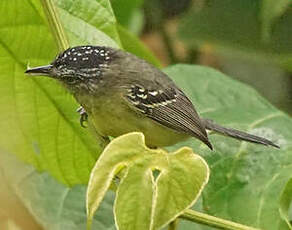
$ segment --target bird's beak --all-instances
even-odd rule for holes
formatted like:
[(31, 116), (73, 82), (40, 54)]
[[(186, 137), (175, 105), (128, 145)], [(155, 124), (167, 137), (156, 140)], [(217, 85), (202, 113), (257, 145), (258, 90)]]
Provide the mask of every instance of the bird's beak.
[(26, 74), (33, 75), (38, 75), (51, 76), (52, 74), (53, 65), (47, 65), (45, 66), (41, 66), (32, 68), (28, 67), (27, 66), (27, 70), (25, 72)]

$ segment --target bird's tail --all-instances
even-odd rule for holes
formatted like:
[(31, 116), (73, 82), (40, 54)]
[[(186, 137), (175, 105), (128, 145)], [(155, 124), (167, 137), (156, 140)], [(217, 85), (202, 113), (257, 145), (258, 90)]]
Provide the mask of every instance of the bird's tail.
[(213, 122), (212, 120), (208, 119), (202, 119), (205, 123), (205, 128), (207, 129), (223, 135), (231, 137), (237, 139), (264, 145), (271, 146), (278, 148), (280, 148), (280, 147), (269, 140), (261, 137), (246, 133), (235, 129), (223, 127)]

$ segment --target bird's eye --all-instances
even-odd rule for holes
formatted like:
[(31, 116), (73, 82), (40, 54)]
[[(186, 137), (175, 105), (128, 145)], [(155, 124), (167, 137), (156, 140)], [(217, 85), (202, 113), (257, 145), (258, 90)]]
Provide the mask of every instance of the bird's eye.
[(76, 82), (76, 78), (74, 77), (67, 77), (66, 76), (65, 81), (70, 84), (74, 84)]

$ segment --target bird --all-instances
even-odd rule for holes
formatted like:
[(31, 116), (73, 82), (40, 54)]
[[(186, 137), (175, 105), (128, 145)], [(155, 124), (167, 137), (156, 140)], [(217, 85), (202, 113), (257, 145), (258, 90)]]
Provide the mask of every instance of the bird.
[(81, 125), (88, 115), (98, 134), (104, 137), (117, 137), (130, 132), (143, 132), (146, 145), (151, 148), (159, 148), (172, 145), (192, 137), (199, 139), (213, 151), (213, 147), (209, 139), (207, 130), (236, 139), (279, 148), (279, 146), (267, 139), (231, 128), (227, 128), (217, 124), (212, 119), (205, 119), (198, 114), (192, 102), (180, 88), (163, 72), (151, 64), (135, 55), (119, 49), (103, 46), (84, 45), (69, 48), (59, 54), (50, 64), (27, 69), (25, 73), (30, 75), (45, 76), (58, 80), (72, 94), (80, 105)]

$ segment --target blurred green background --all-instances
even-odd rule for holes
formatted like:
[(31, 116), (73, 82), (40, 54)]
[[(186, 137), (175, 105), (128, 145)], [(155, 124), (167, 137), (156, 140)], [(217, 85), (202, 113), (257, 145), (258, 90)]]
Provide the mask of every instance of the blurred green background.
[[(23, 74), (28, 62), (33, 66), (46, 64), (57, 54), (57, 48), (47, 25), (47, 21), (39, 0), (1, 0), (0, 11), (4, 16), (0, 20), (0, 73), (1, 79), (0, 144), (0, 229), (18, 230), (17, 225), (29, 230), (54, 229), (85, 229), (85, 199), (86, 183), (92, 166), (101, 150), (91, 135), (78, 124), (78, 114), (73, 112), (78, 106), (72, 97), (56, 83), (46, 79), (30, 79)], [(121, 47), (149, 61), (157, 66), (166, 66), (178, 63), (190, 63), (214, 67), (227, 75), (252, 86), (279, 109), (292, 115), (292, 11), (291, 0), (111, 0), (113, 11), (107, 0), (55, 0), (63, 24), (71, 44), (86, 44), (91, 43)], [(217, 113), (205, 111), (204, 115), (213, 115), (217, 121), (225, 125), (250, 131), (256, 131), (269, 137), (269, 129), (276, 131), (275, 139), (281, 141), (281, 151), (210, 136), (217, 147), (215, 153), (199, 147), (199, 143), (192, 140), (188, 144), (205, 157), (213, 173), (204, 197), (197, 204), (198, 208), (243, 223), (249, 223), (257, 218), (256, 226), (270, 225), (272, 221), (280, 215), (278, 204), (283, 187), (291, 176), (291, 119), (274, 108), (246, 86), (227, 80), (214, 73), (214, 84), (209, 91), (202, 88), (206, 83), (203, 78), (196, 79), (199, 73), (175, 66), (169, 68), (176, 71), (179, 81), (194, 75), (194, 82), (185, 82), (185, 86), (190, 86), (188, 93), (196, 98), (198, 111), (203, 113), (203, 108), (218, 108)], [(113, 194), (109, 193), (96, 219), (97, 229), (115, 229), (112, 213)], [(182, 230), (194, 229), (193, 223), (182, 222)], [(31, 166), (15, 163), (13, 153)], [(159, 61), (144, 47), (134, 35), (140, 38), (152, 51)], [(246, 213), (238, 209), (241, 204), (253, 211)], [(259, 201), (263, 204), (257, 217), (253, 214), (257, 212), (256, 206)], [(276, 223), (272, 223), (275, 230), (286, 229)], [(227, 184), (228, 188), (220, 193), (214, 193)], [(292, 221), (292, 206), (290, 212), (286, 219)], [(251, 215), (243, 220), (241, 213)], [(209, 229), (199, 225), (196, 229)], [(235, 170), (230, 167), (234, 162)], [(272, 177), (274, 183), (269, 183)]]
[(240, 81), (247, 83), (255, 88), (274, 105), (290, 114), (292, 113), (292, 4), (290, 0), (185, 0), (178, 1), (174, 0), (123, 0), (123, 4), (119, 4), (120, 0), (111, 0), (118, 22), (140, 37), (162, 62), (164, 66), (175, 63), (194, 63), (213, 67)]

